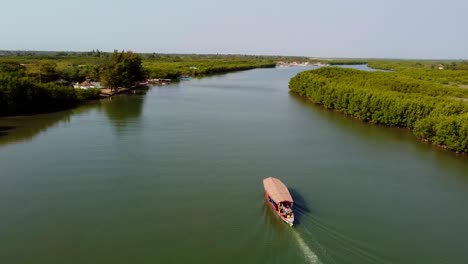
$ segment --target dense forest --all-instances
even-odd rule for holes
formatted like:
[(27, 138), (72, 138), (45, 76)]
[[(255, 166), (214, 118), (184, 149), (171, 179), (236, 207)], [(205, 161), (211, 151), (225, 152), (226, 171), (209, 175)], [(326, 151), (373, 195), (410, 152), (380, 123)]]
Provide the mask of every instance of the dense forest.
[[(290, 80), (290, 90), (330, 109), (335, 109), (356, 117), (362, 120), (379, 124), (412, 129), (414, 134), (419, 138), (448, 148), (455, 151), (468, 153), (468, 94), (468, 90), (461, 87), (468, 75), (468, 71), (462, 70), (443, 70), (427, 68), (406, 67), (397, 69), (390, 67), (385, 69), (396, 70), (392, 72), (368, 72), (357, 70), (333, 67), (329, 67), (300, 73)], [(440, 79), (446, 79), (451, 85), (444, 84)]]

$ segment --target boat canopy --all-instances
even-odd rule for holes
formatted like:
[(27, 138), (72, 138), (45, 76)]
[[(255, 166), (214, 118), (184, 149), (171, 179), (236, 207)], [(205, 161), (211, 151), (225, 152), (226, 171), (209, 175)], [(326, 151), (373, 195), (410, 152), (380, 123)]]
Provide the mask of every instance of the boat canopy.
[(288, 189), (280, 180), (273, 177), (268, 177), (263, 180), (264, 188), (265, 190), (271, 198), (272, 199), (277, 203), (282, 202), (289, 202), (293, 203), (293, 200), (288, 190)]

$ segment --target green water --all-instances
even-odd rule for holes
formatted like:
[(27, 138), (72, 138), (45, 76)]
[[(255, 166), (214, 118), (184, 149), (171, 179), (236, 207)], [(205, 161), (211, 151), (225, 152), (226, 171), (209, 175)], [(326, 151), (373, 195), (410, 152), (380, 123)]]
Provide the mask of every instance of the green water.
[[(288, 93), (288, 80), (304, 67), (254, 70), (179, 83), (171, 86), (151, 88), (145, 95), (122, 96), (59, 113), (26, 117), (0, 119), (0, 263), (270, 263), (468, 263), (468, 158), (417, 142), (409, 131), (373, 126), (325, 110)], [(297, 224), (293, 229), (281, 222), (264, 201), (262, 179), (270, 174), (280, 178), (288, 185), (295, 200)]]

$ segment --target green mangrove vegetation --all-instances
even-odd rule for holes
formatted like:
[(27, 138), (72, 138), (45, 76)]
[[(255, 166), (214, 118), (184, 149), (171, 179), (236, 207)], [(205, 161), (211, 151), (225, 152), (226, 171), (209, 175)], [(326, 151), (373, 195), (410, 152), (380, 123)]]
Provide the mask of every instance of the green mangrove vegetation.
[(312, 61), (315, 62), (319, 62), (328, 64), (333, 65), (360, 65), (369, 63), (365, 60), (357, 59), (328, 59), (326, 60), (322, 60)]
[(74, 107), (86, 100), (98, 99), (100, 95), (100, 89), (76, 89), (71, 86), (86, 80), (100, 82), (108, 88), (129, 87), (147, 78), (156, 78), (173, 79), (184, 75), (193, 76), (203, 76), (228, 72), (275, 66), (274, 57), (247, 56), (241, 55), (217, 55), (139, 54), (128, 52), (118, 52), (108, 53), (94, 50), (90, 52), (46, 52), (4, 51), (0, 52), (0, 116), (49, 112)]
[(101, 80), (104, 85), (112, 90), (112, 89), (120, 87), (130, 87), (136, 83), (145, 79), (145, 73), (142, 67), (142, 61), (140, 57), (136, 54), (132, 52), (119, 52), (115, 51), (105, 62), (101, 70)]
[[(275, 67), (275, 62), (280, 59), (306, 60), (306, 57), (287, 57), (236, 55), (207, 55), (185, 54), (153, 54), (137, 54), (141, 59), (142, 65), (147, 77), (152, 78), (175, 78), (186, 75), (195, 77), (257, 68), (270, 67)], [(100, 80), (103, 68), (109, 58), (114, 54), (97, 50), (89, 52), (32, 52), (20, 51), (0, 52), (0, 64), (16, 63), (22, 65), (27, 75), (39, 81), (41, 76), (45, 74), (52, 77), (51, 79), (60, 80), (70, 82), (81, 82), (85, 80)], [(45, 72), (45, 68), (41, 65), (50, 65), (49, 70)]]
[(173, 79), (184, 75), (186, 76), (199, 77), (236, 71), (247, 70), (257, 68), (270, 68), (275, 67), (276, 64), (273, 58), (254, 56), (226, 55), (152, 55), (150, 56), (146, 56), (143, 60), (143, 65), (150, 78), (164, 78)]
[(85, 100), (95, 99), (99, 98), (100, 89), (87, 89), (89, 90), (76, 89), (51, 82), (46, 83), (42, 83), (30, 78), (16, 74), (0, 73), (0, 115), (30, 114), (55, 111), (65, 109), (76, 106), (81, 102)]
[(451, 85), (461, 87), (466, 87), (468, 84), (468, 61), (428, 61), (420, 60), (422, 61), (400, 60), (370, 60), (367, 65), (372, 68), (391, 71), (397, 71), (401, 74), (416, 79), (429, 81), (447, 85)]
[[(468, 71), (460, 70), (419, 69), (414, 67), (409, 67), (391, 72), (369, 72), (351, 69), (331, 67), (302, 72), (290, 80), (289, 86), (291, 91), (307, 98), (316, 103), (330, 109), (335, 109), (358, 118), (364, 121), (390, 126), (412, 129), (414, 134), (419, 138), (448, 148), (455, 151), (468, 153), (468, 93), (468, 89), (460, 88), (456, 83), (468, 76)], [(439, 79), (443, 77), (454, 85), (443, 84)], [(424, 72), (428, 71), (427, 75), (416, 73), (420, 71)]]

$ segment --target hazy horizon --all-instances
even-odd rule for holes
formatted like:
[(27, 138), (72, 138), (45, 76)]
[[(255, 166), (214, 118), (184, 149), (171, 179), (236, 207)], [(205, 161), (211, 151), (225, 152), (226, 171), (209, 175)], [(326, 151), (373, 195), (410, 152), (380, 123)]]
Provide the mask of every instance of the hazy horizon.
[(188, 54), (212, 54), (298, 56), (322, 58), (375, 58), (398, 59), (468, 59), (468, 29), (464, 26), (464, 13), (468, 8), (468, 2), (449, 0), (444, 2), (431, 0), (425, 1), (416, 0), (410, 2), (399, 0), (393, 2), (364, 0), (359, 2), (343, 1), (313, 1), (299, 0), (294, 3), (261, 0), (253, 2), (243, 0), (221, 3), (213, 0), (152, 2), (143, 0), (125, 1), (96, 1), (84, 0), (77, 4), (55, 0), (45, 0), (40, 2), (20, 0), (11, 3), (1, 0), (7, 11), (0, 18), (0, 50), (59, 51), (88, 51), (97, 49), (108, 52), (115, 50), (130, 50), (141, 53)]
[[(253, 56), (276, 57), (303, 57), (311, 59), (336, 60), (343, 59), (348, 60), (367, 60), (365, 59), (374, 60), (372, 59), (381, 60), (417, 60), (426, 61), (424, 60), (433, 61), (443, 61), (447, 60), (454, 61), (463, 61), (468, 60), (468, 58), (407, 58), (402, 58), (394, 57), (396, 58), (384, 57), (323, 57), (313, 56), (295, 55), (273, 54), (258, 54), (226, 53), (195, 53), (191, 52), (183, 53), (174, 53), (152, 52), (140, 52), (128, 49), (120, 49), (116, 51), (129, 51), (140, 54), (149, 54), (172, 55), (192, 55), (213, 56), (217, 55), (224, 56)], [(99, 50), (101, 52), (107, 53), (111, 53), (116, 50), (103, 50), (99, 49), (83, 50), (38, 50), (28, 49), (16, 50), (10, 49), (8, 50), (4, 49), (0, 49), (0, 51), (19, 52), (62, 52), (83, 53), (95, 51)]]

